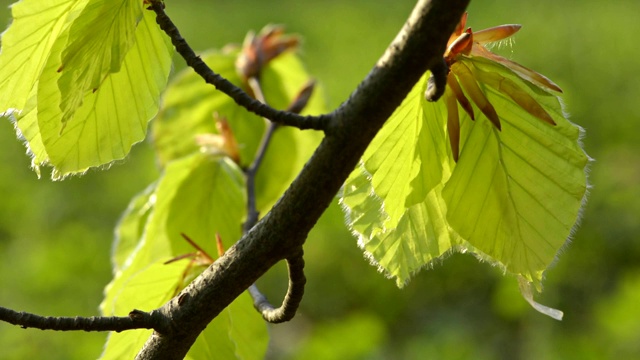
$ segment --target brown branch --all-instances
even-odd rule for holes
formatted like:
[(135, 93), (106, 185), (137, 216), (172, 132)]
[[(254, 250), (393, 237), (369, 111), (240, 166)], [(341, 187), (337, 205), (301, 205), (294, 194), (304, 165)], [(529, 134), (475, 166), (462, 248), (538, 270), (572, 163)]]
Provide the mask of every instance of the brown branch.
[[(375, 135), (423, 74), (441, 60), (449, 37), (470, 0), (420, 0), (403, 28), (374, 68), (352, 95), (339, 109), (326, 117), (328, 122), (323, 141), (293, 183), (268, 214), (221, 257), (183, 290), (179, 296), (184, 300), (179, 307), (175, 298), (157, 310), (172, 318), (173, 330), (170, 335), (154, 332), (138, 355), (137, 359), (182, 359), (203, 329), (227, 306), (278, 261), (289, 258), (301, 248), (310, 230), (330, 203)], [(159, 13), (159, 23), (165, 23), (158, 1), (154, 1), (154, 9)], [(175, 46), (187, 46), (179, 41), (174, 41)], [(163, 25), (173, 38), (173, 30)]]
[(125, 317), (46, 317), (24, 312), (19, 312), (2, 307), (0, 307), (0, 320), (25, 328), (36, 328), (42, 330), (71, 331), (115, 331), (119, 332), (127, 330), (138, 329), (155, 329), (164, 333), (163, 319), (158, 317), (159, 313), (152, 311), (149, 313), (138, 310), (133, 310)]
[(216, 73), (196, 54), (179, 32), (176, 26), (164, 11), (164, 3), (160, 0), (149, 0), (150, 7), (157, 15), (156, 20), (160, 27), (170, 38), (177, 52), (181, 55), (188, 65), (208, 83), (214, 86), (234, 100), (237, 104), (258, 115), (268, 119), (275, 123), (283, 125), (296, 127), (302, 130), (308, 129), (321, 130), (325, 129), (328, 115), (316, 116), (303, 116), (290, 112), (277, 110), (255, 99), (220, 75)]

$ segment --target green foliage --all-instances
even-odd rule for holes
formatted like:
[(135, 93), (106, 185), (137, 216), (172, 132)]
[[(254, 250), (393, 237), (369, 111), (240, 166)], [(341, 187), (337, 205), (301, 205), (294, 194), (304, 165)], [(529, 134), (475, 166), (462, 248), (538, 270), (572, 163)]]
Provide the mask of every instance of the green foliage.
[(0, 111), (14, 120), (20, 136), (24, 138), (36, 170), (42, 165), (52, 165), (54, 179), (84, 171), (91, 167), (103, 165), (125, 157), (133, 144), (144, 138), (148, 122), (158, 111), (160, 93), (165, 87), (171, 64), (172, 45), (155, 23), (155, 15), (150, 12), (142, 13), (141, 2), (128, 0), (112, 1), (57, 1), (47, 3), (45, 10), (40, 2), (24, 0), (13, 7), (14, 22), (3, 36), (3, 51), (0, 57)]
[[(420, 268), (453, 251), (471, 253), (532, 283), (540, 290), (544, 270), (549, 266), (570, 234), (578, 216), (587, 189), (585, 168), (589, 159), (579, 145), (580, 129), (565, 119), (559, 99), (554, 95), (517, 75), (505, 66), (480, 57), (464, 58), (480, 79), (497, 79), (498, 84), (512, 84), (510, 89), (519, 89), (518, 98), (502, 92), (500, 86), (487, 86), (480, 80), (481, 89), (497, 113), (502, 124), (502, 130), (497, 129), (474, 103), (475, 122), (461, 107), (460, 156), (458, 163), (454, 161), (448, 138), (452, 136), (447, 122), (451, 120), (446, 101), (431, 103), (424, 99), (427, 75), (420, 81), (378, 134), (364, 155), (359, 166), (345, 183), (342, 202), (348, 217), (348, 224), (359, 237), (359, 243), (372, 260), (401, 286)], [(535, 101), (558, 125), (551, 125), (542, 121), (518, 101), (524, 96)]]
[[(113, 254), (114, 266), (114, 279), (107, 287), (101, 309), (103, 314), (123, 316), (134, 308), (149, 310), (157, 308), (174, 296), (184, 285), (183, 280), (190, 276), (191, 270), (202, 270), (201, 266), (192, 268), (187, 259), (167, 264), (162, 263), (172, 257), (195, 251), (180, 237), (180, 233), (187, 234), (209, 253), (214, 255), (215, 247), (212, 241), (218, 233), (229, 247), (240, 235), (240, 226), (244, 211), (244, 181), (240, 169), (227, 158), (195, 153), (169, 163), (157, 185), (151, 187), (134, 199), (122, 220)], [(200, 340), (195, 343), (191, 351), (195, 359), (202, 358), (201, 354), (210, 354), (212, 348), (233, 356), (236, 352), (239, 359), (260, 358), (264, 356), (268, 339), (267, 328), (259, 314), (255, 312), (248, 294), (244, 294), (203, 332)], [(111, 333), (103, 356), (106, 360), (134, 356), (148, 337), (149, 331)]]
[[(240, 238), (246, 203), (245, 182), (241, 167), (251, 164), (266, 127), (264, 120), (241, 109), (227, 97), (215, 90), (190, 71), (185, 71), (168, 87), (163, 108), (153, 128), (154, 146), (164, 170), (161, 178), (132, 200), (117, 229), (113, 253), (114, 279), (107, 287), (101, 309), (104, 315), (122, 315), (134, 308), (149, 310), (158, 307), (177, 293), (186, 281), (201, 271), (202, 267), (189, 267), (186, 260), (168, 265), (161, 264), (166, 260), (195, 251), (179, 234), (186, 234), (209, 254), (216, 254), (214, 239), (219, 234), (226, 249)], [(193, 359), (211, 358), (214, 354), (223, 358), (258, 359), (264, 357), (268, 338), (264, 321), (254, 309), (249, 295), (245, 293), (211, 323), (194, 344), (189, 354)], [(257, 177), (258, 201), (259, 209), (266, 212), (291, 182), (319, 140), (317, 134), (300, 132), (284, 128), (277, 130), (263, 164), (265, 175)], [(299, 88), (309, 79), (299, 59), (292, 54), (285, 54), (274, 61), (265, 70), (262, 78), (263, 88), (268, 100), (276, 106), (285, 107), (296, 95)], [(227, 120), (239, 149), (241, 163), (235, 163), (223, 150), (197, 144), (198, 135), (220, 135), (214, 120), (213, 112)], [(148, 336), (148, 330), (110, 334), (103, 359), (134, 356)], [(233, 67), (238, 52), (226, 53), (213, 51), (203, 56), (204, 60), (238, 85), (242, 85)], [(306, 111), (325, 112), (320, 95), (315, 95)], [(147, 291), (146, 286), (152, 286), (154, 290)]]
[[(528, 29), (535, 25), (536, 30), (520, 35), (516, 55), (528, 64), (538, 62), (537, 68), (553, 71), (553, 78), (559, 80), (565, 89), (573, 116), (590, 129), (590, 136), (586, 145), (592, 144), (591, 153), (601, 160), (594, 170), (593, 180), (600, 190), (591, 200), (593, 205), (586, 214), (590, 219), (570, 252), (555, 269), (551, 282), (547, 282), (547, 295), (557, 292), (562, 294), (562, 306), (578, 314), (568, 318), (562, 327), (548, 325), (520, 310), (506, 320), (499, 314), (505, 305), (496, 305), (496, 313), (483, 313), (491, 310), (483, 299), (491, 296), (478, 296), (478, 287), (468, 282), (480, 280), (491, 289), (494, 280), (491, 272), (465, 265), (464, 259), (450, 259), (444, 269), (421, 276), (417, 283), (401, 292), (386, 291), (383, 285), (352, 261), (344, 263), (336, 259), (336, 248), (344, 256), (357, 257), (346, 244), (343, 231), (337, 229), (341, 222), (335, 213), (324, 221), (324, 226), (308, 244), (321, 252), (307, 252), (311, 277), (336, 279), (334, 286), (349, 286), (353, 291), (349, 298), (337, 293), (330, 302), (325, 295), (316, 298), (309, 296), (304, 301), (309, 318), (319, 309), (333, 307), (335, 315), (350, 307), (367, 308), (368, 313), (381, 317), (393, 312), (395, 320), (387, 319), (387, 326), (409, 326), (416, 333), (390, 332), (389, 341), (382, 340), (378, 347), (394, 353), (401, 348), (408, 357), (421, 357), (425, 354), (447, 358), (474, 356), (492, 351), (486, 358), (517, 354), (524, 358), (548, 357), (569, 358), (590, 354), (597, 357), (614, 357), (615, 350), (603, 350), (620, 348), (631, 357), (638, 352), (632, 341), (635, 328), (624, 321), (623, 313), (632, 318), (635, 280), (618, 284), (615, 279), (626, 267), (631, 269), (637, 261), (637, 248), (632, 241), (638, 223), (630, 209), (638, 206), (633, 202), (637, 180), (637, 145), (632, 141), (637, 122), (633, 116), (633, 97), (637, 92), (634, 83), (618, 77), (615, 69), (629, 67), (637, 56), (626, 39), (617, 37), (612, 41), (617, 30), (607, 28), (613, 17), (627, 20), (618, 22), (635, 26), (628, 6), (635, 5), (627, 1), (615, 6), (604, 6), (590, 1), (579, 7), (550, 2), (546, 5), (549, 10), (543, 20), (558, 25), (545, 29), (535, 8), (530, 4), (529, 11), (521, 10), (529, 5), (498, 2), (489, 4), (471, 3), (477, 7), (474, 15), (484, 14), (489, 19), (484, 23), (494, 24), (505, 6), (511, 7), (510, 16), (501, 20), (525, 23)], [(323, 7), (340, 10), (331, 17), (341, 19), (328, 22), (340, 26), (349, 25), (338, 37), (327, 36), (326, 31), (320, 35), (327, 46), (314, 46), (307, 49), (307, 60), (333, 77), (327, 79), (342, 87), (331, 89), (332, 100), (337, 104), (366, 72), (380, 51), (372, 50), (371, 42), (380, 41), (381, 50), (402, 20), (393, 23), (390, 7), (385, 2), (367, 5), (367, 12), (358, 7), (349, 8), (344, 2), (328, 1)], [(5, 179), (8, 198), (14, 198), (18, 184), (12, 185), (11, 178), (22, 179), (19, 188), (30, 186), (31, 191), (25, 191), (19, 202), (26, 202), (31, 193), (34, 197), (32, 202), (45, 205), (43, 209), (17, 212), (26, 214), (20, 224), (38, 224), (47, 219), (47, 209), (56, 213), (60, 203), (71, 204), (87, 203), (88, 196), (79, 196), (71, 185), (61, 197), (42, 196), (52, 193), (38, 189), (23, 177), (16, 177), (17, 163)], [(198, 3), (198, 11), (186, 1), (176, 5), (175, 12), (180, 13), (179, 7), (185, 7), (184, 27), (197, 26), (198, 31), (184, 34), (188, 39), (202, 35), (202, 43), (210, 44), (212, 36), (217, 39), (228, 34), (210, 30), (231, 27), (236, 20), (228, 15), (226, 4), (216, 4), (223, 16), (204, 10), (208, 5)], [(307, 9), (298, 8), (295, 19), (275, 20), (300, 24), (296, 29), (307, 35), (307, 44), (319, 44), (312, 36), (313, 32), (305, 28), (317, 14), (309, 15)], [(247, 17), (260, 25), (265, 21), (262, 17), (268, 7), (260, 3), (234, 4), (247, 12)], [(27, 66), (27, 56), (15, 62), (16, 66), (2, 62), (5, 57), (0, 55), (0, 75), (31, 71), (32, 66)], [(366, 26), (359, 34), (355, 24), (363, 23), (370, 27), (371, 19), (385, 20), (376, 22), (381, 34), (367, 40), (366, 45), (359, 43)], [(12, 259), (21, 257), (12, 256), (3, 266), (5, 274), (16, 273), (12, 276), (3, 277), (4, 281), (18, 281), (18, 267), (33, 263)], [(134, 210), (147, 214), (131, 221), (129, 231), (134, 233), (146, 223), (151, 207), (142, 208), (142, 204)], [(361, 225), (383, 223), (387, 217), (380, 213), (367, 213), (372, 219), (361, 217)], [(138, 235), (126, 246), (122, 243), (121, 259), (113, 262), (123, 264), (135, 246)], [(10, 84), (18, 92), (30, 83), (0, 78), (3, 90)], [(283, 325), (298, 330), (327, 321), (319, 316), (302, 324)], [(35, 241), (36, 235), (31, 236), (27, 246), (22, 243), (28, 235), (22, 235), (18, 241), (40, 254), (46, 252)], [(10, 345), (25, 343), (32, 349), (31, 338), (12, 341), (5, 334), (14, 334), (16, 329), (10, 328), (2, 336)], [(3, 56), (13, 47), (26, 46), (29, 42), (19, 41), (12, 46), (8, 46), (9, 32), (3, 36)], [(418, 298), (421, 305), (399, 309), (410, 294)], [(60, 293), (52, 293), (53, 301), (38, 295), (22, 303), (36, 302), (36, 297), (50, 303), (60, 303)], [(294, 2), (278, 1), (267, 6), (278, 15), (287, 12), (276, 10), (283, 4), (291, 7)], [(360, 176), (362, 196), (371, 192), (372, 188), (366, 177)], [(14, 218), (18, 207), (7, 200), (6, 220)], [(99, 187), (106, 194), (122, 194), (119, 186)], [(57, 272), (69, 267), (61, 254), (55, 268)], [(60, 310), (62, 314), (76, 314), (77, 303), (70, 303), (67, 310)], [(130, 177), (148, 177), (142, 170), (131, 168)], [(581, 24), (579, 36), (566, 25), (562, 25), (565, 20), (569, 24)], [(611, 66), (611, 52), (624, 54), (616, 58), (619, 66)], [(87, 242), (95, 237), (79, 232), (80, 243)], [(36, 10), (44, 14), (53, 10), (46, 3)], [(14, 224), (10, 234), (20, 234), (25, 231)], [(56, 32), (39, 29), (40, 39)], [(375, 300), (371, 296), (370, 284), (377, 284)], [(5, 163), (16, 162), (19, 154), (13, 158), (5, 154)], [(42, 213), (35, 221), (27, 222), (33, 212)], [(371, 10), (377, 6), (384, 7), (384, 17), (376, 16), (381, 11)], [(599, 297), (603, 292), (610, 295), (598, 306)], [(452, 304), (468, 307), (469, 311), (459, 309), (451, 310)], [(603, 49), (597, 53), (592, 52), (594, 41)], [(338, 54), (348, 55), (349, 64), (339, 59)], [(359, 328), (355, 322), (346, 322), (345, 327)], [(242, 23), (242, 29), (228, 30), (238, 33), (246, 30), (247, 26)], [(335, 66), (339, 65), (357, 69), (360, 73)], [(621, 303), (624, 310), (610, 314)], [(549, 54), (554, 54), (553, 66), (549, 66)], [(322, 331), (311, 333), (313, 338), (321, 337)], [(539, 50), (532, 52), (522, 50), (522, 46)], [(94, 180), (93, 187), (105, 185), (98, 180)], [(554, 39), (554, 41), (535, 42), (540, 38)], [(47, 207), (47, 198), (58, 202)], [(51, 243), (51, 235), (45, 232), (43, 236)], [(23, 1), (13, 7), (14, 12), (22, 6)], [(147, 204), (144, 193), (138, 201)], [(424, 314), (437, 312), (441, 316), (435, 317)], [(100, 195), (99, 199), (108, 199), (115, 196)], [(60, 236), (57, 242), (65, 241), (67, 236)], [(0, 99), (11, 91), (0, 92)], [(41, 254), (42, 263), (50, 262)], [(118, 231), (124, 232), (124, 220)], [(98, 198), (91, 205), (102, 204)], [(349, 266), (349, 274), (345, 274), (345, 265)], [(5, 291), (3, 298), (13, 296)], [(112, 215), (107, 213), (102, 216), (107, 219)], [(14, 105), (0, 109), (18, 108)], [(313, 49), (322, 48), (323, 54)], [(496, 6), (496, 11), (491, 11), (491, 6)], [(358, 281), (348, 281), (357, 276)], [(348, 38), (352, 43), (344, 45)], [(626, 121), (610, 121), (622, 118)], [(424, 289), (418, 295), (420, 285)], [(490, 338), (478, 334), (490, 334)], [(68, 350), (72, 346), (61, 346)], [(315, 284), (310, 283), (312, 292)], [(28, 280), (24, 283), (38, 283)], [(88, 208), (92, 212), (100, 210)]]
[[(184, 71), (178, 75), (166, 91), (163, 108), (153, 125), (153, 136), (154, 144), (160, 163), (164, 164), (174, 159), (199, 151), (200, 147), (195, 140), (197, 136), (205, 134), (219, 134), (214, 118), (214, 114), (226, 119), (238, 144), (240, 166), (248, 166), (253, 161), (266, 126), (265, 120), (240, 107), (231, 99), (203, 82), (199, 76), (191, 71)], [(266, 212), (285, 190), (314, 150), (320, 139), (321, 134), (310, 132), (301, 132), (291, 128), (280, 128), (275, 133), (262, 165), (265, 170), (258, 172), (256, 187), (258, 208), (262, 213)], [(286, 108), (309, 78), (298, 57), (290, 53), (284, 53), (265, 68), (261, 77), (261, 83), (267, 102), (276, 108)], [(244, 86), (235, 70), (235, 61), (238, 51), (233, 50), (225, 52), (214, 51), (203, 54), (202, 59), (222, 76), (239, 86)], [(322, 99), (322, 90), (317, 89), (304, 110), (304, 114), (319, 114), (327, 111)]]

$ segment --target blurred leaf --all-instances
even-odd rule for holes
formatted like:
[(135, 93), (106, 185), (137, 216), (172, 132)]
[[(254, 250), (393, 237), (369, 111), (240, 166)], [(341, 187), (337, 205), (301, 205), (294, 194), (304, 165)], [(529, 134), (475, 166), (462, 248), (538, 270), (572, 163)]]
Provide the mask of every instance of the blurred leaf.
[[(216, 254), (214, 238), (217, 232), (221, 235), (226, 247), (230, 247), (240, 236), (242, 218), (244, 214), (244, 181), (240, 169), (227, 158), (195, 153), (190, 156), (170, 162), (165, 168), (163, 174), (156, 187), (151, 186), (132, 201), (120, 224), (117, 233), (119, 238), (114, 255), (114, 263), (119, 266), (114, 279), (107, 287), (101, 309), (104, 315), (123, 315), (135, 308), (147, 311), (157, 308), (174, 296), (186, 277), (187, 260), (178, 261), (165, 266), (161, 262), (195, 250), (181, 238), (180, 233), (186, 233), (210, 254)], [(242, 359), (262, 359), (266, 351), (268, 339), (266, 326), (260, 315), (254, 310), (252, 301), (247, 294), (243, 294), (213, 322), (207, 328), (193, 346), (189, 356), (195, 359), (210, 358), (214, 355)], [(117, 334), (111, 334), (104, 354), (105, 358), (132, 358), (149, 336), (149, 331), (130, 331)], [(136, 242), (136, 248), (130, 248)]]
[[(192, 252), (193, 248), (180, 236), (182, 232), (195, 241), (206, 251), (215, 258), (217, 253), (215, 241), (215, 237), (218, 233), (222, 239), (225, 248), (231, 247), (241, 236), (242, 221), (245, 213), (246, 201), (244, 179), (242, 172), (230, 159), (222, 157), (211, 157), (196, 153), (186, 158), (192, 158), (194, 162), (190, 165), (188, 176), (176, 187), (174, 199), (168, 208), (167, 221), (164, 225), (164, 229), (172, 247), (172, 255), (176, 256), (185, 253)], [(174, 162), (183, 162), (181, 159)]]
[(640, 324), (637, 319), (640, 314), (637, 304), (640, 302), (640, 273), (637, 269), (633, 272), (624, 274), (617, 285), (616, 290), (607, 298), (596, 306), (594, 315), (603, 331), (599, 338), (604, 347), (608, 350), (610, 358), (633, 358), (640, 353), (640, 345), (638, 342), (638, 337), (640, 333)]
[[(239, 239), (244, 206), (244, 189), (239, 170), (229, 161), (223, 158), (212, 158), (203, 154), (196, 153), (188, 157), (174, 161), (167, 165), (162, 176), (152, 194), (146, 195), (149, 189), (134, 199), (131, 204), (118, 231), (120, 244), (137, 243), (135, 248), (124, 262), (120, 262), (120, 268), (106, 290), (105, 299), (101, 305), (101, 309), (104, 314), (114, 314), (113, 306), (129, 278), (141, 270), (161, 260), (165, 260), (194, 250), (179, 234), (184, 233), (197, 242), (211, 254), (216, 254), (214, 238), (216, 232), (220, 234), (227, 247)], [(143, 231), (132, 231), (131, 224), (140, 224), (146, 218)], [(126, 253), (118, 246), (114, 255), (121, 258)], [(142, 201), (147, 195), (149, 200), (142, 206)], [(133, 211), (139, 208), (144, 211)]]
[(133, 198), (121, 218), (116, 227), (115, 236), (112, 252), (112, 257), (113, 273), (115, 274), (126, 266), (125, 262), (136, 250), (138, 243), (142, 238), (147, 220), (152, 211), (154, 203), (154, 192), (157, 188), (155, 183), (147, 187), (144, 191)]
[[(134, 309), (148, 311), (158, 308), (172, 298), (187, 264), (183, 261), (166, 265), (160, 262), (151, 265), (132, 275), (122, 288), (111, 308), (112, 313), (103, 315), (124, 316)], [(101, 359), (133, 359), (151, 334), (153, 330), (134, 330), (116, 333), (110, 331)]]
[[(174, 159), (199, 151), (195, 139), (198, 134), (217, 133), (213, 116), (216, 113), (227, 120), (239, 145), (241, 166), (248, 166), (253, 160), (263, 135), (266, 129), (265, 120), (241, 108), (230, 98), (204, 82), (198, 75), (187, 69), (178, 75), (167, 89), (162, 110), (153, 126), (154, 145), (160, 162), (164, 164)], [(310, 156), (314, 148), (319, 142), (321, 134), (312, 132), (301, 132), (293, 128), (281, 127), (275, 133), (264, 159), (256, 180), (257, 205), (261, 213), (265, 213), (280, 196)], [(263, 72), (261, 83), (267, 101), (275, 108), (286, 108), (309, 78), (298, 57), (290, 53), (285, 53), (270, 62)], [(241, 81), (235, 70), (236, 51), (222, 52), (212, 51), (201, 56), (204, 61), (215, 71), (237, 85), (242, 86)], [(323, 113), (326, 109), (318, 88), (303, 113)]]
[[(249, 164), (254, 155), (265, 127), (264, 121), (240, 107), (227, 96), (218, 91), (214, 87), (203, 82), (202, 78), (190, 69), (186, 69), (176, 75), (167, 88), (165, 93), (161, 110), (152, 125), (153, 142), (159, 162), (163, 165), (174, 159), (183, 157), (199, 150), (195, 140), (197, 134), (217, 133), (213, 116), (214, 112), (227, 119), (240, 147), (240, 157), (243, 165)], [(235, 70), (235, 64), (236, 52), (224, 53), (215, 51), (205, 53), (200, 56), (214, 71), (236, 85), (240, 85), (240, 80)]]
[(264, 358), (268, 346), (269, 338), (266, 324), (259, 313), (253, 307), (253, 301), (248, 292), (244, 292), (214, 319), (200, 335), (185, 358), (194, 360), (209, 359), (240, 359), (247, 360)]

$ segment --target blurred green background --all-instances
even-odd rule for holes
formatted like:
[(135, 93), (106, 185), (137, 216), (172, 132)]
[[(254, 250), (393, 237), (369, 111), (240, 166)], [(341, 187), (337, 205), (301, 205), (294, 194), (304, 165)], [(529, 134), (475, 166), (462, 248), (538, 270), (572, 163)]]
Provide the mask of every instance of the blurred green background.
[[(535, 312), (520, 297), (515, 280), (467, 255), (453, 255), (436, 268), (423, 271), (401, 291), (369, 265), (344, 226), (343, 215), (334, 203), (307, 240), (306, 251), (308, 286), (299, 315), (290, 323), (271, 327), (273, 339), (269, 359), (640, 359), (640, 136), (640, 53), (635, 35), (640, 33), (638, 0), (526, 1), (472, 1), (469, 23), (475, 30), (506, 23), (523, 24), (512, 49), (502, 49), (509, 57), (550, 77), (565, 90), (565, 104), (573, 120), (586, 129), (585, 149), (596, 161), (591, 164), (591, 194), (580, 227), (555, 266), (548, 271), (545, 289), (538, 301), (565, 311), (565, 321), (557, 322)], [(47, 315), (94, 315), (111, 274), (109, 256), (114, 225), (130, 198), (158, 176), (149, 144), (138, 145), (126, 161), (112, 165), (108, 171), (92, 170), (84, 176), (53, 183), (46, 174), (39, 181), (29, 167), (30, 161), (7, 120), (0, 122), (0, 306)], [(400, 28), (415, 2), (406, 0), (325, 0), (225, 1), (167, 0), (167, 11), (196, 49), (202, 50), (242, 41), (247, 30), (258, 30), (268, 23), (281, 23), (305, 38), (302, 53), (310, 71), (323, 83), (331, 109), (339, 105), (366, 74)], [(0, 324), (0, 359), (91, 359), (99, 355), (106, 334), (45, 332)], [(263, 290), (277, 303), (286, 289), (285, 266), (279, 265), (260, 281)], [(0, 25), (8, 24), (8, 0), (1, 0)], [(185, 67), (178, 58), (175, 69)]]

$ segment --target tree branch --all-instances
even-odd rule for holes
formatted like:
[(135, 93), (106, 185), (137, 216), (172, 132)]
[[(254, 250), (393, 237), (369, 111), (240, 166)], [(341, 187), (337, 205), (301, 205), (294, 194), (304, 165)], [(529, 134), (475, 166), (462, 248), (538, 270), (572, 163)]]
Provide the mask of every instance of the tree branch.
[(162, 0), (149, 0), (150, 7), (157, 15), (157, 22), (162, 30), (170, 37), (173, 44), (177, 51), (184, 59), (188, 65), (208, 83), (214, 86), (234, 100), (237, 104), (258, 115), (268, 119), (275, 123), (283, 125), (296, 127), (302, 130), (310, 129), (319, 130), (325, 130), (328, 115), (316, 116), (303, 116), (290, 112), (277, 110), (264, 103), (257, 100), (250, 96), (240, 88), (236, 86), (209, 68), (193, 50), (182, 36), (175, 25), (165, 12)]
[(149, 313), (138, 310), (131, 311), (127, 317), (46, 317), (24, 312), (19, 312), (2, 307), (0, 307), (0, 320), (25, 328), (35, 328), (43, 330), (70, 331), (114, 331), (118, 332), (135, 329), (155, 329), (164, 332), (163, 319), (158, 317), (159, 313), (152, 311)]
[[(277, 262), (290, 257), (300, 249), (310, 230), (331, 202), (375, 135), (423, 74), (442, 59), (447, 41), (470, 0), (420, 0), (403, 28), (374, 68), (346, 102), (333, 113), (324, 117), (327, 122), (324, 139), (302, 171), (283, 196), (266, 216), (221, 257), (182, 291), (182, 306), (178, 305), (177, 296), (158, 310), (172, 319), (172, 333), (154, 332), (138, 355), (137, 359), (182, 359), (198, 336), (211, 320)], [(174, 38), (178, 31), (167, 26), (159, 1), (153, 1), (153, 8), (158, 14), (158, 22)], [(188, 47), (184, 42), (174, 40), (175, 46)], [(192, 56), (189, 61), (200, 67)], [(180, 53), (190, 53), (183, 48)]]

